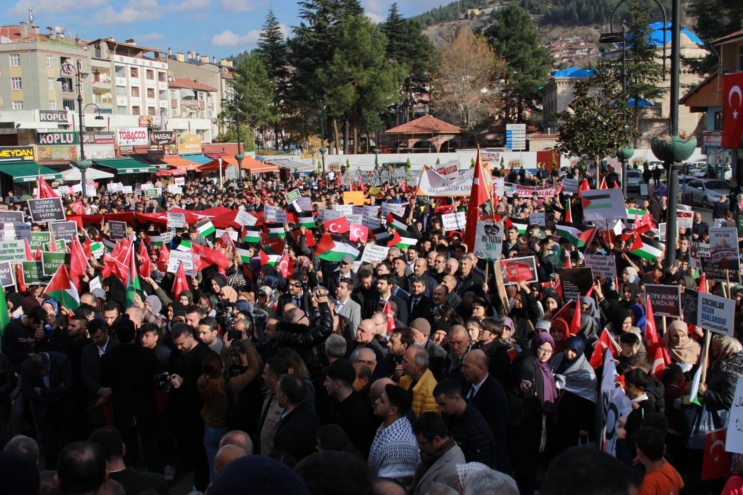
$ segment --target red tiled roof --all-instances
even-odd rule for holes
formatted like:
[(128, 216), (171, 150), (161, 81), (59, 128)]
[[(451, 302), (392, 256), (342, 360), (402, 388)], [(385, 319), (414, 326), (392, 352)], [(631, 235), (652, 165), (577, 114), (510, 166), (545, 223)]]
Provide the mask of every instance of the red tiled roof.
[(442, 134), (461, 133), (465, 131), (459, 127), (445, 122), (430, 115), (426, 115), (417, 119), (388, 130), (385, 132), (388, 134), (433, 134), (440, 133)]
[(712, 45), (715, 45), (725, 41), (739, 37), (743, 37), (743, 30), (740, 30), (719, 38), (711, 42)]
[(168, 86), (171, 88), (181, 88), (188, 89), (211, 92), (215, 92), (218, 91), (214, 88), (188, 79), (182, 78), (173, 78), (173, 80), (168, 82)]
[(28, 33), (25, 38), (21, 36), (21, 29), (19, 25), (5, 25), (0, 27), (0, 36), (7, 38), (13, 41), (25, 39), (34, 39), (38, 38), (45, 41), (51, 39), (42, 33), (36, 34), (31, 26), (28, 27)]

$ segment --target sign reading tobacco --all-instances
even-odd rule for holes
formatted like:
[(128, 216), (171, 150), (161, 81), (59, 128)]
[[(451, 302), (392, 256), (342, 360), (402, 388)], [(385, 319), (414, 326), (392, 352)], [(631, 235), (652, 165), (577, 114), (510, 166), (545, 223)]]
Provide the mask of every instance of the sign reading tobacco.
[(141, 127), (133, 127), (129, 128), (118, 128), (116, 132), (116, 145), (133, 146), (138, 145), (142, 146), (150, 144), (149, 143), (147, 128)]

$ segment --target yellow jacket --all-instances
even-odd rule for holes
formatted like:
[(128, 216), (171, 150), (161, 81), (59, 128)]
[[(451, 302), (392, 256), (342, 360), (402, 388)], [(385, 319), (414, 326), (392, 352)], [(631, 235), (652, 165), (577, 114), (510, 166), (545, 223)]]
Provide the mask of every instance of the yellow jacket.
[[(433, 395), (433, 391), (437, 384), (436, 380), (428, 368), (418, 382), (412, 389), (413, 398), (412, 409), (414, 413), (418, 416), (425, 412), (433, 412), (440, 414), (439, 408)], [(412, 376), (407, 375), (400, 378), (399, 382), (399, 386), (409, 391), (413, 380)]]

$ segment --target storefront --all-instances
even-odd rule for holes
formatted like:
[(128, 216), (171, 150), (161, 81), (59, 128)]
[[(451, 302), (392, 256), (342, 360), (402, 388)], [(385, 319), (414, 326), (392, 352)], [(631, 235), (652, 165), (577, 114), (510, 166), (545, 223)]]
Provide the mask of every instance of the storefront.
[(736, 159), (737, 150), (734, 150), (721, 147), (721, 131), (705, 131), (703, 134), (703, 146), (702, 151), (707, 157), (707, 165), (711, 166), (717, 178), (722, 178), (730, 182), (733, 176), (733, 170)]

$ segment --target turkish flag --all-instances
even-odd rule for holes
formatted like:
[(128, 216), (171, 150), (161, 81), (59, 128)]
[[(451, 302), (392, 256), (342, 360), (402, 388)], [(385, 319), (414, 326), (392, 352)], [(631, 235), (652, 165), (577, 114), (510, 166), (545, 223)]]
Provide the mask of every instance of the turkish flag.
[(387, 329), (389, 335), (395, 330), (394, 314), (391, 309), (389, 301), (387, 301), (384, 308), (384, 314), (386, 315), (387, 323)]
[(594, 347), (594, 351), (589, 364), (595, 369), (596, 369), (603, 365), (604, 354), (604, 350), (608, 349), (612, 354), (615, 357), (621, 353), (621, 349), (611, 336), (606, 328), (604, 328), (599, 338)]
[(326, 229), (328, 233), (335, 234), (341, 234), (349, 232), (349, 226), (348, 221), (346, 217), (341, 217), (336, 219), (325, 221), (323, 222)]
[(735, 149), (739, 148), (743, 131), (743, 72), (724, 75), (722, 86), (723, 112), (723, 125), (721, 145), (724, 148), (728, 148)]
[(730, 474), (731, 464), (731, 454), (725, 451), (726, 433), (727, 429), (719, 429), (706, 434), (701, 476), (701, 480), (703, 481), (725, 477)]
[(646, 211), (642, 217), (638, 218), (637, 213), (633, 226), (633, 231), (634, 231), (642, 235), (652, 229), (657, 228), (657, 226), (654, 221), (653, 217), (651, 216), (649, 211)]
[(467, 229), (465, 229), (465, 234), (462, 243), (467, 246), (469, 251), (473, 251), (475, 243), (477, 222), (480, 216), (480, 206), (488, 201), (490, 198), (489, 194), (492, 189), (492, 184), (489, 171), (484, 170), (481, 163), (480, 150), (478, 146), (476, 158), (475, 168), (469, 201), (466, 216)]
[(359, 240), (365, 243), (368, 241), (368, 237), (369, 231), (367, 226), (360, 225), (356, 224), (350, 224), (349, 228), (350, 236), (350, 241), (354, 242)]

